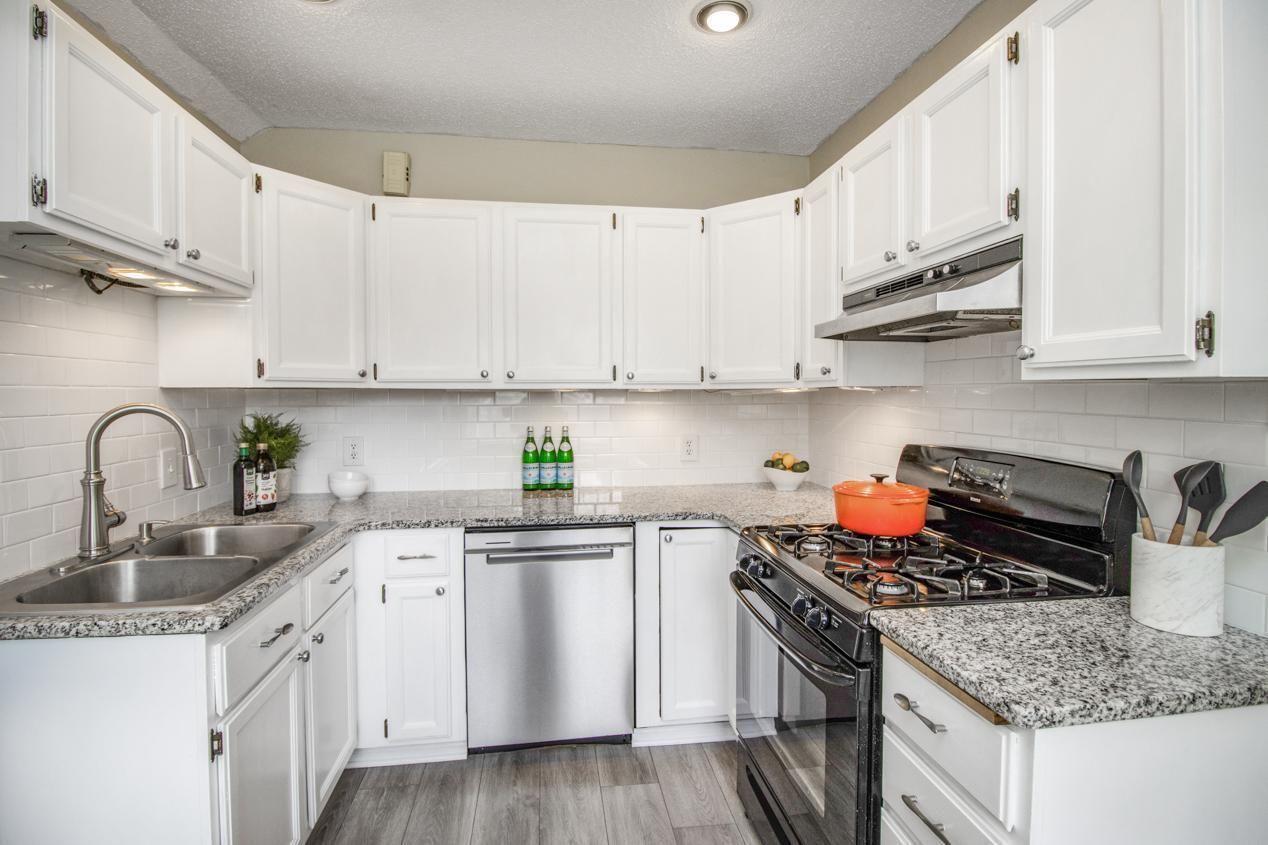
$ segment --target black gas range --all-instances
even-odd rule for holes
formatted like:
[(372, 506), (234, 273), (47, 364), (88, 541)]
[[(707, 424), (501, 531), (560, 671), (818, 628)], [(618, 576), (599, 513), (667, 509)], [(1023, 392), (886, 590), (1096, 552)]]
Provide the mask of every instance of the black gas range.
[(931, 490), (924, 531), (902, 538), (861, 536), (831, 524), (783, 524), (748, 527), (741, 532), (737, 566), (729, 578), (740, 605), (737, 646), (737, 727), (742, 745), (736, 783), (748, 813), (765, 842), (874, 842), (879, 832), (879, 683), (872, 682), (878, 637), (867, 620), (873, 609), (990, 602), (1065, 599), (1123, 594), (1129, 590), (1128, 546), (1136, 517), (1133, 500), (1115, 471), (998, 452), (911, 444), (903, 449), (896, 479)]

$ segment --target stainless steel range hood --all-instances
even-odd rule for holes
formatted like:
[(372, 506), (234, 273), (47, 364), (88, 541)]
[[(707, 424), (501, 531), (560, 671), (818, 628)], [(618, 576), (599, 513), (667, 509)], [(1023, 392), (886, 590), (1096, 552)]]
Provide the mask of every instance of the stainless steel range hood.
[(817, 338), (857, 341), (906, 341), (923, 342), (1013, 330), (1021, 326), (1021, 271), (1022, 241), (1019, 237), (845, 296), (842, 316), (814, 327)]

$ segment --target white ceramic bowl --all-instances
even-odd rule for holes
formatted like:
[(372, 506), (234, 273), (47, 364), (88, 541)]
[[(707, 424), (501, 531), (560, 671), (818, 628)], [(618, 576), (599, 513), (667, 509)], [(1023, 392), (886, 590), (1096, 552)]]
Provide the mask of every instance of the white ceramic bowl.
[(365, 474), (357, 471), (345, 471), (332, 472), (328, 474), (328, 486), (331, 492), (342, 502), (353, 502), (368, 490), (369, 478)]
[(791, 492), (797, 490), (805, 480), (809, 472), (794, 472), (790, 470), (782, 470), (769, 467), (761, 467), (765, 475), (778, 492)]

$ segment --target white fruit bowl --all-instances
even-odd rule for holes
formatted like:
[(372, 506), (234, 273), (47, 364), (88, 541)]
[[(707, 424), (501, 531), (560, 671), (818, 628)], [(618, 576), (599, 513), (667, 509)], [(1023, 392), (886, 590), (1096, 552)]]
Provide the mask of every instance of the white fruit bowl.
[(328, 474), (328, 487), (340, 502), (353, 502), (367, 491), (370, 479), (363, 473), (355, 471), (336, 471)]
[(805, 480), (809, 472), (794, 472), (790, 470), (782, 470), (769, 467), (761, 467), (768, 481), (780, 492), (792, 492), (798, 489)]

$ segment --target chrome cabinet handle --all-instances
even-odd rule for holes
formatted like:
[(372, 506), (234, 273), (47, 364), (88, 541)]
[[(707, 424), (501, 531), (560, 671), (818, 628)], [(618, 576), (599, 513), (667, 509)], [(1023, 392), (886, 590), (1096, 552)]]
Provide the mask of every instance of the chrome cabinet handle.
[(920, 245), (917, 241), (913, 240), (909, 240), (906, 244), (906, 248), (908, 252), (914, 252), (920, 250)]
[(419, 554), (403, 554), (397, 556), (397, 560), (401, 561), (412, 560), (428, 560), (435, 559), (434, 555), (423, 553)]
[(906, 695), (899, 693), (895, 693), (893, 697), (896, 702), (901, 709), (910, 713), (918, 718), (930, 731), (935, 734), (946, 732), (947, 728), (943, 725), (934, 722), (919, 712), (917, 702), (910, 700)]
[(300, 662), (306, 663), (310, 661), (311, 657), (311, 651), (305, 650), (298, 653), (296, 659)]
[(311, 636), (311, 641), (316, 644), (320, 644), (324, 643), (324, 632), (320, 632)]
[(328, 583), (332, 585), (337, 584), (351, 570), (347, 567), (344, 567), (336, 573), (333, 577), (328, 580)]
[(1022, 345), (1017, 348), (1016, 353), (1016, 357), (1021, 361), (1029, 360), (1035, 357), (1036, 352), (1034, 348), (1030, 346)]
[(480, 377), (483, 379), (487, 379), (489, 376), (489, 372), (486, 368), (480, 371)]
[(512, 370), (508, 370), (505, 376), (509, 379), (514, 379), (516, 373)]
[(176, 237), (166, 239), (163, 243), (163, 247), (171, 249), (176, 251), (179, 247), (179, 241)]
[(200, 259), (201, 255), (200, 250), (195, 248), (196, 249), (191, 249), (186, 252), (187, 257), (195, 261)]
[(826, 376), (831, 374), (832, 368), (828, 366), (822, 366), (820, 370), (822, 376)]
[(435, 593), (438, 596), (444, 596), (446, 592), (446, 588), (443, 586), (437, 586)]
[(274, 636), (269, 639), (259, 643), (259, 648), (270, 648), (278, 639), (291, 633), (294, 628), (294, 624), (288, 622), (281, 627), (274, 629)]
[(916, 795), (902, 794), (901, 797), (903, 802), (907, 807), (934, 835), (938, 840), (946, 845), (952, 845), (943, 832), (944, 828), (943, 824), (934, 822), (924, 815), (922, 811), (918, 808)]

